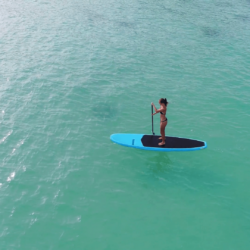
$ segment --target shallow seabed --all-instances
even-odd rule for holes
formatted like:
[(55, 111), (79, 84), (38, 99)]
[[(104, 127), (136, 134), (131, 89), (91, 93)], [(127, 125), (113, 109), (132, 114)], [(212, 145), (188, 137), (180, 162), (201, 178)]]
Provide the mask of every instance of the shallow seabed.
[[(154, 249), (213, 250), (245, 250), (250, 248), (250, 172), (249, 168), (250, 86), (250, 0), (213, 0), (209, 1), (181, 0), (140, 1), (104, 0), (83, 1), (77, 0), (16, 0), (0, 1), (0, 208), (0, 249), (61, 249), (150, 250)], [(167, 97), (169, 102), (167, 116), (169, 121), (166, 131), (167, 135), (207, 140), (208, 148), (201, 151), (177, 153), (161, 153), (136, 150), (114, 144), (108, 139), (111, 133), (151, 133), (151, 102), (157, 102), (160, 97)], [(155, 117), (155, 130), (159, 131), (159, 117)]]

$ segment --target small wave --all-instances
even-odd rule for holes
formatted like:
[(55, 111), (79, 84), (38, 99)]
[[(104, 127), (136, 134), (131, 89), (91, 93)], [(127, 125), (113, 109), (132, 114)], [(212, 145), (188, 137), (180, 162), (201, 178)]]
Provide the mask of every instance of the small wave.
[(9, 182), (14, 179), (16, 173), (14, 172), (12, 172), (7, 178), (8, 183)]
[(13, 130), (9, 131), (7, 135), (0, 140), (0, 145), (2, 143), (12, 134)]

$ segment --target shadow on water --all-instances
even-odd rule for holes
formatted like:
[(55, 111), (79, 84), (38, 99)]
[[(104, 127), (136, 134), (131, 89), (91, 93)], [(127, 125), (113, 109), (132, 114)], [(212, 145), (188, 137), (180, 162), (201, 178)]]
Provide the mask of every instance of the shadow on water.
[(215, 3), (216, 6), (225, 8), (229, 8), (233, 6), (233, 4), (229, 2), (219, 2)]
[(135, 23), (123, 21), (117, 21), (117, 23), (116, 24), (121, 27), (128, 28), (132, 28), (133, 30), (136, 26)]
[(223, 188), (229, 186), (229, 181), (226, 177), (219, 175), (212, 171), (204, 167), (202, 162), (189, 160), (185, 160), (185, 156), (179, 154), (173, 153), (171, 158), (171, 154), (163, 153), (154, 153), (153, 155), (145, 157), (145, 153), (143, 158), (144, 164), (144, 170), (140, 169), (139, 173), (141, 177), (147, 184), (151, 183), (153, 185), (163, 185), (169, 188), (169, 186), (182, 188), (186, 190), (194, 191), (211, 190)]
[(236, 16), (235, 14), (235, 19), (245, 22), (249, 22), (250, 20), (250, 16), (242, 14), (237, 14)]
[(159, 7), (168, 13), (173, 14), (183, 14), (183, 13), (176, 9), (170, 8), (172, 7), (167, 7), (163, 4), (158, 4)]
[(207, 37), (214, 38), (215, 38), (219, 37), (220, 33), (217, 29), (209, 27), (205, 27), (201, 28), (203, 35)]
[(92, 114), (96, 117), (97, 117), (102, 120), (109, 119), (113, 119), (117, 116), (118, 112), (118, 109), (116, 105), (112, 103), (106, 102), (98, 102), (100, 103), (95, 103), (95, 104), (92, 108)]
[(146, 160), (146, 164), (145, 164), (149, 171), (155, 174), (161, 173), (165, 173), (171, 171), (172, 162), (171, 161), (168, 155), (163, 153), (157, 153), (157, 154), (151, 157), (148, 157)]
[(128, 28), (132, 29), (136, 28), (136, 23), (134, 22), (127, 21), (126, 19), (124, 20), (119, 20), (115, 19), (113, 20), (107, 17), (106, 15), (100, 14), (98, 12), (88, 9), (90, 10), (85, 11), (89, 21), (95, 24), (99, 24), (104, 25), (111, 24), (116, 25), (120, 27)]

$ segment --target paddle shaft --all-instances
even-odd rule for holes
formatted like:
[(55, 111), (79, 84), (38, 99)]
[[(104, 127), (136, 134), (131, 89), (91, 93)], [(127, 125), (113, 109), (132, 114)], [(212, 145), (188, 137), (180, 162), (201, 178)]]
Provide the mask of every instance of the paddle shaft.
[(155, 135), (153, 125), (153, 105), (151, 105), (151, 109), (152, 123), (152, 131), (153, 135)]

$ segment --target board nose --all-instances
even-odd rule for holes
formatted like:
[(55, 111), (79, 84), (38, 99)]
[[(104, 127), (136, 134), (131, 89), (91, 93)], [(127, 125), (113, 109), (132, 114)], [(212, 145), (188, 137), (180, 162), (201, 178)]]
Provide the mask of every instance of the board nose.
[(121, 136), (121, 134), (113, 134), (110, 136), (110, 140), (117, 143), (119, 140), (120, 142)]

